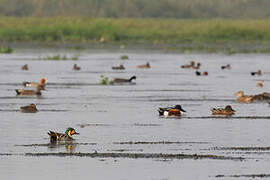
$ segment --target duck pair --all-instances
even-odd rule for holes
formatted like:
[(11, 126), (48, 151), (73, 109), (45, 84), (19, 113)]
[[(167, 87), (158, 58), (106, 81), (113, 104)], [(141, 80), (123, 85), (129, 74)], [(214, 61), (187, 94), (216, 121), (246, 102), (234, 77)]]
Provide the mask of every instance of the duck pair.
[(248, 103), (250, 103), (254, 101), (261, 101), (270, 100), (270, 93), (265, 92), (260, 94), (254, 95), (244, 95), (244, 92), (243, 91), (239, 91), (235, 94), (237, 97), (237, 102)]
[(43, 77), (43, 79), (42, 77), (39, 83), (37, 82), (23, 82), (23, 85), (26, 87), (33, 87), (37, 89), (35, 90), (31, 90), (19, 89), (15, 89), (15, 90), (18, 96), (19, 95), (41, 95), (41, 90), (45, 90), (46, 80), (47, 79)]
[(52, 131), (49, 131), (48, 134), (50, 138), (50, 142), (52, 143), (56, 143), (58, 141), (71, 141), (73, 140), (72, 136), (78, 134), (80, 134), (76, 132), (74, 128), (69, 127), (69, 128), (66, 129), (65, 133), (60, 133)]
[(195, 61), (191, 61), (190, 64), (182, 65), (181, 68), (194, 69), (200, 69), (201, 64), (199, 63), (198, 62), (196, 66), (195, 63)]

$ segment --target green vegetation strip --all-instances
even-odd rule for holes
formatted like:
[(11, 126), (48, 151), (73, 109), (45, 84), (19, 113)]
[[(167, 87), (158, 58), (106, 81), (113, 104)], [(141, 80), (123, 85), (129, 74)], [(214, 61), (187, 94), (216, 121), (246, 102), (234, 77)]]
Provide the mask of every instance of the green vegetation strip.
[(159, 153), (161, 154), (153, 153), (95, 153), (65, 153), (59, 152), (61, 153), (25, 153), (25, 156), (35, 156), (39, 157), (44, 156), (56, 156), (60, 157), (73, 156), (83, 157), (100, 158), (130, 158), (134, 159), (145, 158), (150, 158), (155, 159), (159, 158), (166, 159), (207, 159), (228, 160), (244, 160), (244, 158), (240, 157), (228, 157), (224, 156), (210, 155), (184, 154), (165, 154)]
[[(112, 43), (118, 43), (122, 44), (129, 43), (154, 44), (182, 44), (182, 46), (170, 46), (183, 51), (189, 51), (194, 49), (198, 50), (209, 51), (223, 50), (229, 53), (243, 52), (247, 51), (256, 52), (270, 52), (270, 47), (266, 46), (270, 41), (270, 19), (256, 20), (234, 20), (222, 19), (200, 20), (163, 19), (140, 19), (124, 18), (120, 19), (108, 18), (72, 17), (24, 17), (20, 18), (12, 17), (0, 17), (0, 22), (1, 26), (0, 33), (0, 42), (29, 42), (52, 43), (58, 42), (62, 43), (79, 42), (92, 42), (101, 44)], [(244, 50), (233, 44), (241, 44), (245, 46)], [(262, 45), (263, 47), (257, 46), (256, 44)], [(206, 44), (212, 44), (211, 46)]]

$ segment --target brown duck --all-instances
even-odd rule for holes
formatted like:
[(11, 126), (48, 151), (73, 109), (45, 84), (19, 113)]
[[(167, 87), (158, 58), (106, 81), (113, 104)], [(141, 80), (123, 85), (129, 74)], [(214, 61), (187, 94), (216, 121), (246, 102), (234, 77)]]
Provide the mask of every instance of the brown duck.
[(22, 70), (26, 70), (27, 71), (28, 69), (28, 65), (26, 64), (21, 67)]
[(20, 107), (20, 111), (24, 113), (34, 113), (38, 111), (35, 104), (31, 104), (27, 106), (24, 106)]
[(137, 68), (139, 68), (146, 69), (151, 68), (150, 65), (150, 63), (148, 61), (147, 63), (142, 65), (138, 65)]
[(122, 65), (118, 66), (115, 66), (111, 68), (114, 70), (125, 70), (125, 67)]
[(249, 95), (244, 95), (244, 92), (242, 91), (238, 91), (238, 92), (234, 94), (237, 96), (237, 100), (235, 101), (245, 103), (249, 103), (253, 102), (253, 96)]
[(224, 115), (229, 116), (234, 114), (235, 112), (234, 108), (233, 110), (232, 107), (229, 105), (228, 105), (224, 108), (214, 108), (210, 111), (212, 111), (212, 115)]

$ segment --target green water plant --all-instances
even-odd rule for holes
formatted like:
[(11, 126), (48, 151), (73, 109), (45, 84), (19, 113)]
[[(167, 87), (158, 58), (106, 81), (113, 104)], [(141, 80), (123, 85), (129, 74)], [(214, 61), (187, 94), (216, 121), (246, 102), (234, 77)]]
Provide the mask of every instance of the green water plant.
[(126, 60), (130, 58), (126, 55), (123, 55), (120, 57), (122, 60)]
[(0, 46), (0, 53), (10, 54), (14, 52), (14, 50), (12, 48), (8, 47)]
[(100, 84), (105, 85), (112, 85), (113, 83), (113, 81), (111, 80), (109, 80), (109, 78), (103, 75), (99, 76), (101, 77)]
[(72, 57), (68, 57), (68, 56), (64, 54), (65, 55), (57, 54), (55, 55), (49, 55), (45, 57), (39, 57), (39, 59), (46, 60), (58, 61), (63, 60), (77, 60), (79, 59), (79, 55), (73, 55)]

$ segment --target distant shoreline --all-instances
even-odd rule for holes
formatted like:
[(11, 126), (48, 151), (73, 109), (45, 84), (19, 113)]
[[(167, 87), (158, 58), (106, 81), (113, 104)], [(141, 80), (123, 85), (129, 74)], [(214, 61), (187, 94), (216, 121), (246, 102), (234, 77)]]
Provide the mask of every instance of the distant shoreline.
[(55, 50), (59, 49), (63, 49), (76, 51), (99, 50), (107, 50), (120, 51), (118, 52), (129, 50), (141, 50), (146, 51), (151, 50), (164, 52), (185, 53), (222, 53), (226, 54), (247, 53), (270, 53), (270, 44), (221, 44), (190, 44), (144, 44), (124, 43), (126, 44), (120, 43), (102, 43), (104, 44), (96, 43), (91, 43), (69, 42), (65, 43), (55, 42), (46, 43), (36, 42), (2, 42), (1, 45), (5, 47), (9, 47), (16, 50), (17, 49), (55, 49)]
[(11, 17), (0, 17), (0, 45), (14, 47), (27, 46), (35, 48), (36, 46), (49, 47), (59, 47), (66, 48), (83, 49), (91, 47), (98, 48), (118, 48), (122, 49), (129, 48), (146, 48), (163, 49), (169, 51), (189, 52), (191, 51), (207, 52), (244, 53), (270, 53), (270, 19), (258, 20), (228, 20), (222, 19), (200, 20), (155, 19), (135, 19), (125, 18), (121, 19), (101, 18), (77, 17), (25, 17), (21, 18)]

